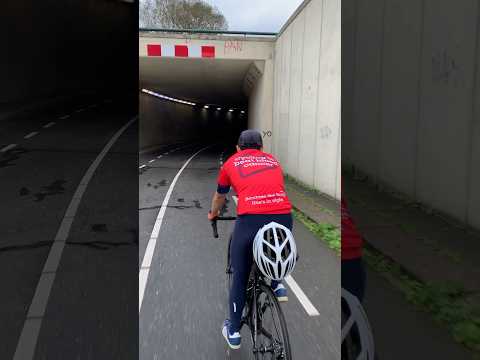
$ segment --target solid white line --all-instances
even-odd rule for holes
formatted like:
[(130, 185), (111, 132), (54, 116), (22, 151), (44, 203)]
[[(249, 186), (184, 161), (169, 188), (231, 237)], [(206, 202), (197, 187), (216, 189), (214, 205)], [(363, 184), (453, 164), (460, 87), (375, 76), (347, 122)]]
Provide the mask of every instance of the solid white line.
[(28, 134), (24, 137), (24, 139), (28, 139), (38, 134), (40, 132), (32, 132)]
[(56, 122), (51, 122), (43, 126), (43, 128), (48, 128), (56, 124), (54, 123)]
[(45, 312), (50, 294), (56, 275), (66, 240), (81, 200), (88, 184), (97, 168), (105, 156), (116, 141), (122, 134), (137, 118), (133, 118), (116, 132), (90, 166), (80, 182), (65, 213), (64, 217), (56, 235), (43, 269), (33, 298), (18, 342), (13, 360), (28, 360), (33, 359), (41, 325)]
[(288, 275), (288, 276), (284, 278), (285, 282), (286, 282), (301, 304), (309, 316), (318, 316), (320, 315), (318, 311), (311, 302), (296, 282), (291, 275)]
[[(318, 316), (320, 315), (318, 311), (314, 306), (300, 287), (291, 275), (288, 275), (284, 280), (288, 285), (299, 301), (309, 316)], [(236, 205), (238, 202), (238, 196), (232, 196), (232, 197)]]
[(169, 201), (176, 183), (184, 170), (195, 156), (211, 146), (207, 146), (194, 153), (182, 166), (174, 178), (166, 194), (158, 214), (152, 231), (146, 249), (139, 274), (139, 312), (140, 312), (147, 283), (154, 252), (162, 223)]
[(18, 145), (16, 144), (12, 144), (8, 145), (1, 149), (0, 152), (5, 152), (12, 149)]

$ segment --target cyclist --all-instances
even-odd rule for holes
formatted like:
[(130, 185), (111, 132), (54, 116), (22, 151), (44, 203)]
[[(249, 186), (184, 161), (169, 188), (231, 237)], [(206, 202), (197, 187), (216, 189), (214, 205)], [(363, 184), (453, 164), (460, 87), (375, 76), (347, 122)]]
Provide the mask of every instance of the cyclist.
[(342, 321), (342, 359), (360, 358), (356, 354), (361, 354), (362, 359), (371, 360), (375, 357), (375, 350), (373, 336), (368, 320), (367, 316), (361, 305), (364, 297), (366, 277), (366, 274), (362, 259), (362, 252), (363, 240), (356, 227), (348, 211), (346, 201), (342, 193), (341, 208), (341, 275), (342, 297), (342, 318), (344, 315), (348, 318)]
[(363, 300), (365, 287), (365, 271), (362, 260), (362, 249), (363, 241), (348, 211), (346, 202), (344, 197), (342, 195), (341, 206), (341, 282), (342, 288), (344, 288), (357, 297), (360, 302)]
[[(241, 339), (240, 330), (241, 318), (246, 299), (246, 288), (253, 261), (252, 246), (257, 231), (265, 225), (274, 221), (292, 230), (291, 204), (285, 191), (282, 169), (278, 161), (270, 154), (263, 152), (262, 134), (255, 130), (245, 130), (240, 134), (236, 148), (237, 152), (226, 161), (220, 170), (217, 189), (213, 197), (211, 209), (207, 219), (212, 220), (218, 216), (225, 203), (226, 195), (232, 186), (238, 196), (237, 217), (234, 228), (230, 251), (232, 269), (233, 273), (229, 299), (230, 319), (226, 319), (222, 327), (222, 333), (231, 349), (240, 349)], [(271, 285), (275, 295), (279, 301), (288, 301), (287, 292), (281, 281), (272, 281)]]

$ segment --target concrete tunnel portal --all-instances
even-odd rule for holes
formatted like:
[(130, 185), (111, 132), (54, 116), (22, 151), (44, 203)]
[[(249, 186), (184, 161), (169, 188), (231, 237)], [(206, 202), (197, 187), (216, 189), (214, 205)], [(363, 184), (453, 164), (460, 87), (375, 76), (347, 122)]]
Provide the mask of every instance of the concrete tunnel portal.
[[(260, 128), (254, 125), (255, 119), (267, 110), (268, 120), (268, 97), (271, 105), (271, 96), (264, 94), (261, 80), (265, 75), (266, 62), (271, 61), (274, 39), (251, 40), (226, 38), (219, 36), (196, 36), (197, 40), (163, 34), (159, 37), (144, 36), (140, 34), (140, 72), (139, 76), (140, 104), (140, 150), (147, 150), (173, 143), (191, 142), (203, 139), (231, 142), (236, 138), (241, 130), (248, 128)], [(195, 56), (195, 48), (200, 49), (206, 46), (214, 48), (214, 53), (208, 57)], [(178, 47), (186, 48), (188, 52), (179, 55)], [(155, 94), (173, 99), (158, 98)], [(181, 103), (175, 100), (181, 100), (189, 103)]]

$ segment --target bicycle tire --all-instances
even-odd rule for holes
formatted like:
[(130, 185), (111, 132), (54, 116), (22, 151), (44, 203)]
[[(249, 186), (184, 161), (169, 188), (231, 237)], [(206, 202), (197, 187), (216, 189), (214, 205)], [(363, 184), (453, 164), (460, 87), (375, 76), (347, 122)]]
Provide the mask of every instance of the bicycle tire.
[(266, 357), (265, 355), (258, 352), (254, 354), (254, 359), (259, 360), (269, 359), (276, 360), (292, 360), (292, 353), (286, 321), (280, 305), (278, 301), (270, 287), (263, 283), (261, 283), (256, 293), (252, 310), (250, 314), (251, 318), (251, 324), (252, 338), (255, 338), (254, 346), (258, 346), (258, 328), (262, 327), (263, 323), (260, 316), (259, 302), (263, 293), (266, 296), (272, 309), (277, 315), (280, 327), (281, 338), (281, 342), (283, 345), (283, 355), (281, 356), (272, 355)]

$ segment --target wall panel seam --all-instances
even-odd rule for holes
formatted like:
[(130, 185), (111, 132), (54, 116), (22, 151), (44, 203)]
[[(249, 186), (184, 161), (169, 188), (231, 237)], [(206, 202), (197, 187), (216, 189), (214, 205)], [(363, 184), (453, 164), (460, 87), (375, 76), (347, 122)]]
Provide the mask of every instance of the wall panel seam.
[(320, 121), (319, 114), (320, 82), (321, 70), (322, 48), (323, 31), (324, 21), (324, 6), (326, 0), (322, 0), (321, 13), (320, 36), (319, 59), (317, 79), (317, 87), (315, 117), (315, 125), (314, 148), (314, 158), (315, 158), (313, 166), (313, 172), (312, 174), (314, 187), (317, 182), (317, 178), (316, 173), (317, 163), (319, 159), (317, 152), (318, 130), (318, 126)]
[[(303, 70), (304, 66), (303, 59), (305, 59), (305, 39), (306, 29), (307, 17), (305, 14), (304, 19), (304, 24), (302, 38), (302, 61), (300, 77), (301, 88), (300, 89), (300, 97), (299, 124), (297, 144), (298, 151), (297, 154), (297, 170), (298, 178), (300, 178), (300, 156), (301, 152), (300, 150), (302, 125), (303, 101), (303, 89), (304, 85), (303, 80)], [(314, 185), (313, 183), (309, 185)]]
[(474, 157), (473, 154), (474, 146), (473, 148), (474, 138), (474, 124), (476, 116), (476, 103), (475, 101), (478, 88), (478, 64), (479, 36), (480, 26), (479, 22), (480, 12), (480, 2), (477, 0), (476, 32), (475, 36), (474, 55), (473, 87), (472, 90), (472, 103), (470, 123), (468, 127), (469, 137), (467, 147), (467, 155), (468, 157), (466, 167), (466, 199), (465, 222), (470, 225), (471, 200), (470, 198), (472, 191), (472, 175), (473, 161)]

